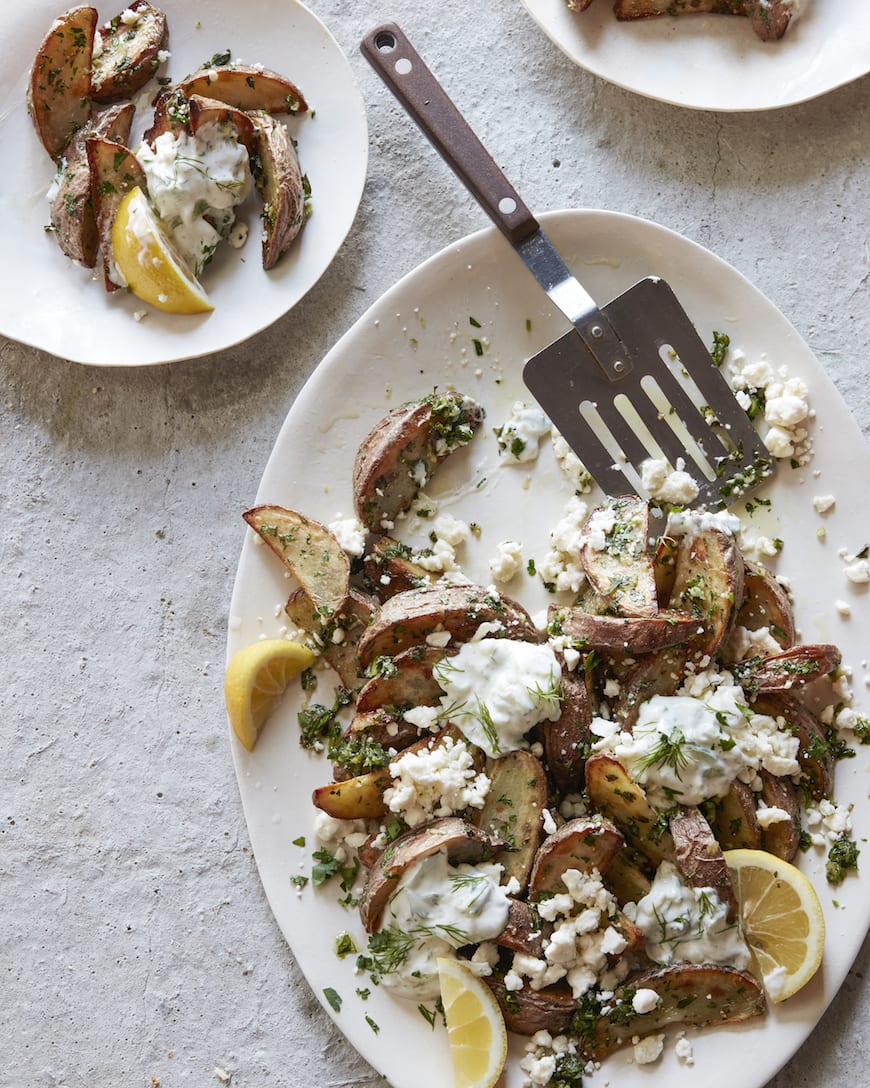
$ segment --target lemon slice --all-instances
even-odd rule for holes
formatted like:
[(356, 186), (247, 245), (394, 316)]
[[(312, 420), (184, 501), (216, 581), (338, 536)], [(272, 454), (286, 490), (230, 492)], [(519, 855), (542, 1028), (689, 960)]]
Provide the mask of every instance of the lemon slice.
[(739, 905), (745, 938), (757, 961), (768, 996), (773, 1003), (780, 1003), (793, 995), (811, 979), (821, 964), (825, 938), (825, 924), (821, 905), (812, 884), (798, 869), (763, 850), (736, 849), (723, 853), (732, 876)]
[(212, 311), (213, 307), (202, 288), (183, 262), (160, 219), (155, 214), (141, 188), (136, 186), (121, 201), (111, 231), (112, 254), (114, 262), (128, 287), (137, 297), (166, 312), (180, 314), (190, 314)]
[(447, 1029), (456, 1088), (492, 1088), (502, 1073), (507, 1055), (507, 1036), (503, 1016), (496, 999), (488, 987), (461, 961), (441, 956), (437, 961), (442, 1001)]
[(226, 670), (224, 688), (227, 711), (234, 732), (246, 749), (252, 751), (263, 725), (280, 701), (290, 681), (313, 662), (315, 655), (307, 648), (297, 643), (282, 639), (268, 639), (256, 642), (240, 650), (233, 655)]

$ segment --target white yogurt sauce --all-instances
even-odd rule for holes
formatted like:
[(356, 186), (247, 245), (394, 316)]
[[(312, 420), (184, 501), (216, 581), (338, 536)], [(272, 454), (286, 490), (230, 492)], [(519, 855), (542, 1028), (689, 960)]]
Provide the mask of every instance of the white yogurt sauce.
[(195, 136), (182, 132), (175, 136), (169, 131), (156, 138), (154, 150), (144, 143), (135, 154), (145, 172), (149, 197), (160, 219), (164, 222), (184, 260), (196, 276), (200, 275), (221, 239), (229, 236), (235, 220), (235, 209), (247, 196), (252, 184), (247, 150), (223, 124), (213, 122), (202, 126)]
[(439, 662), (432, 672), (445, 694), (440, 701), (443, 711), (469, 741), (493, 758), (521, 747), (526, 733), (540, 721), (558, 719), (561, 713), (560, 700), (561, 668), (550, 645), (505, 639), (484, 639), (464, 644), (456, 655)]
[(666, 860), (659, 867), (649, 893), (635, 904), (626, 904), (625, 913), (646, 935), (645, 952), (654, 962), (665, 965), (680, 961), (698, 964), (709, 963), (732, 966), (745, 971), (752, 957), (737, 924), (727, 921), (727, 908), (713, 888), (693, 888), (684, 883), (674, 865)]
[(455, 948), (488, 940), (500, 935), (507, 922), (509, 906), (508, 889), (499, 885), (502, 867), (496, 863), (450, 866), (446, 852), (442, 850), (413, 866), (403, 875), (384, 913), (382, 929), (410, 939), (407, 953), (394, 970), (382, 976), (383, 985), (416, 999), (436, 998), (440, 995), (437, 967), (438, 956), (453, 956)]

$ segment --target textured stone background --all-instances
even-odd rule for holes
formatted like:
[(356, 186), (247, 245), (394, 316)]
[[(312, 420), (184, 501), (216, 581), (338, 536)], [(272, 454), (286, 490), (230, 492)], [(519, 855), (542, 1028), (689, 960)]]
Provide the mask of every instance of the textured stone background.
[[(151, 369), (106, 370), (74, 365), (0, 338), (0, 504), (0, 728), (3, 769), (0, 849), (1, 1085), (22, 1088), (214, 1085), (216, 1065), (232, 1073), (233, 1088), (317, 1083), (327, 1088), (380, 1083), (322, 1013), (278, 932), (259, 884), (240, 806), (227, 742), (221, 688), (228, 603), (242, 536), (239, 512), (250, 503), (283, 416), (322, 355), (388, 286), (442, 246), (485, 224), (482, 214), (424, 142), (358, 54), (357, 42), (378, 20), (398, 18), (535, 211), (590, 205), (652, 218), (711, 248), (742, 271), (787, 314), (810, 344), (870, 434), (868, 276), (870, 79), (785, 111), (752, 115), (699, 114), (635, 97), (578, 70), (540, 33), (517, 0), (495, 4), (310, 0), (349, 55), (369, 108), (371, 171), (355, 227), (332, 267), (296, 310), (254, 340), (215, 358)], [(777, 1088), (865, 1083), (870, 1060), (870, 950), (866, 944), (843, 990), (806, 1046), (772, 1084)], [(858, 481), (854, 502), (865, 502), (866, 481)]]

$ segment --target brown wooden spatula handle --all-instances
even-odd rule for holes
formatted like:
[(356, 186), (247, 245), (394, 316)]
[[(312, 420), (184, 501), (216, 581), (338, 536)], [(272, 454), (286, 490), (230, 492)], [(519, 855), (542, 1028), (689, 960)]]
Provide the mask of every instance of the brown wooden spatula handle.
[(426, 136), (511, 243), (516, 245), (538, 229), (539, 224), (396, 23), (386, 23), (369, 32), (360, 43), (363, 54), (416, 122)]

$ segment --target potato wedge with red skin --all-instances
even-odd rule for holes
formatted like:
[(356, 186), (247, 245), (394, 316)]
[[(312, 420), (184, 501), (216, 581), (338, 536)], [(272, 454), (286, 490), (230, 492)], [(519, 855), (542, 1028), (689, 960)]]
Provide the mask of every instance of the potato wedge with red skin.
[(312, 796), (312, 802), (315, 807), (337, 819), (347, 820), (380, 818), (386, 814), (387, 808), (384, 802), (384, 794), (393, 781), (388, 767), (339, 781), (335, 781), (314, 789)]
[(652, 882), (650, 876), (652, 869), (650, 861), (638, 851), (631, 847), (625, 847), (614, 856), (602, 881), (607, 888), (615, 897), (621, 907), (630, 902), (637, 902), (650, 891)]
[[(608, 498), (591, 512), (580, 535), (579, 554), (587, 579), (596, 593), (605, 598), (618, 613), (628, 616), (653, 616), (658, 610), (657, 592), (652, 558), (648, 555), (649, 509), (645, 501), (635, 495)], [(601, 527), (611, 525), (608, 530)]]
[(780, 39), (786, 32), (797, 9), (792, 0), (745, 0), (746, 13), (757, 36), (764, 41), (775, 41)]
[(732, 783), (727, 794), (716, 802), (712, 825), (715, 837), (723, 850), (743, 848), (748, 849), (760, 849), (762, 836), (756, 814), (756, 801), (754, 792), (749, 785), (736, 779)]
[(420, 490), (428, 482), (437, 466), (452, 452), (471, 441), (484, 416), (482, 408), (470, 399), (453, 391), (431, 395), (395, 408), (380, 419), (362, 441), (356, 456), (353, 472), (354, 505), (358, 517), (371, 531), (380, 532), (390, 529), (397, 518), (409, 509)]
[(322, 524), (295, 511), (276, 505), (261, 505), (244, 512), (243, 518), (281, 560), (304, 589), (322, 617), (328, 618), (341, 609), (348, 595), (350, 567), (349, 559), (332, 532)]
[(387, 847), (369, 871), (359, 906), (361, 920), (366, 931), (372, 933), (380, 929), (384, 910), (400, 879), (411, 866), (442, 849), (446, 850), (450, 861), (458, 863), (474, 863), (492, 858), (503, 847), (501, 841), (458, 817), (445, 817), (403, 834)]
[(597, 615), (574, 608), (563, 608), (551, 605), (548, 614), (548, 630), (562, 634), (579, 641), (585, 648), (630, 655), (651, 653), (684, 643), (697, 636), (700, 625), (698, 619), (685, 612), (670, 611), (647, 617), (629, 616)]
[(306, 215), (306, 193), (295, 147), (285, 125), (263, 111), (251, 114), (254, 131), (254, 147), (251, 164), (255, 185), (262, 201), (262, 265), (265, 270), (272, 269), (289, 249), (305, 223)]
[(567, 870), (572, 869), (587, 873), (594, 869), (603, 874), (623, 845), (623, 836), (611, 822), (605, 819), (578, 818), (568, 822), (547, 837), (537, 851), (529, 880), (529, 896), (532, 901), (550, 893), (562, 892), (566, 890), (561, 878)]
[(687, 641), (689, 648), (695, 656), (714, 655), (731, 631), (744, 591), (744, 564), (742, 554), (732, 535), (717, 528), (707, 528), (690, 532), (679, 540), (675, 564), (675, 579), (668, 606), (671, 610), (687, 613), (697, 620), (702, 630)]
[(834, 671), (842, 663), (839, 648), (831, 644), (803, 644), (777, 654), (762, 658), (751, 658), (730, 667), (735, 678), (750, 698), (761, 695), (786, 694), (809, 684)]
[(356, 709), (358, 713), (365, 713), (381, 707), (393, 715), (411, 707), (438, 704), (443, 692), (433, 674), (433, 668), (445, 655), (445, 649), (423, 645), (412, 648), (394, 657), (385, 672), (371, 677), (359, 692)]
[(112, 229), (120, 204), (127, 193), (138, 186), (143, 192), (147, 192), (147, 183), (144, 171), (132, 152), (124, 144), (103, 138), (89, 137), (86, 142), (86, 151), (92, 203), (99, 243), (104, 284), (107, 291), (112, 292), (122, 289), (112, 278), (114, 267)]
[(705, 13), (728, 14), (741, 16), (747, 14), (746, 10), (749, 0), (614, 0), (614, 11), (618, 20), (626, 21), (663, 15), (701, 14)]
[(760, 774), (762, 785), (760, 799), (766, 806), (783, 810), (789, 814), (789, 819), (779, 820), (769, 824), (761, 830), (761, 844), (763, 849), (788, 862), (793, 861), (800, 847), (801, 827), (800, 805), (796, 789), (790, 779), (773, 775), (762, 768)]
[(794, 695), (787, 693), (773, 693), (758, 697), (752, 707), (754, 712), (767, 715), (776, 719), (782, 718), (799, 739), (798, 759), (802, 774), (802, 783), (816, 801), (833, 795), (835, 762), (824, 727), (813, 710)]
[(619, 694), (609, 701), (612, 718), (620, 723), (624, 731), (631, 732), (637, 720), (642, 704), (655, 695), (670, 696), (675, 694), (684, 679), (688, 653), (686, 646), (674, 646), (652, 653), (640, 654), (635, 658), (622, 659), (612, 658), (609, 667), (619, 685)]
[(656, 866), (663, 860), (674, 860), (674, 846), (672, 836), (649, 803), (642, 788), (633, 781), (621, 763), (605, 753), (595, 753), (586, 762), (586, 785), (593, 809), (611, 821), (623, 835), (628, 843), (636, 848)]
[(85, 126), (76, 133), (66, 146), (64, 157), (65, 165), (53, 200), (50, 206), (50, 221), (61, 250), (66, 256), (85, 267), (93, 268), (96, 264), (100, 240), (97, 226), (87, 151), (87, 142), (91, 137), (126, 143), (133, 120), (134, 106), (129, 103), (111, 107), (91, 117)]
[(316, 643), (322, 647), (322, 655), (337, 673), (344, 687), (356, 690), (366, 682), (359, 672), (358, 645), (370, 622), (377, 607), (377, 601), (369, 595), (351, 587), (346, 597), (337, 610), (327, 615), (322, 611), (322, 607), (315, 604), (306, 589), (300, 587), (290, 595), (284, 607), (284, 611), (293, 624), (314, 636)]
[(697, 888), (713, 888), (721, 901), (727, 908), (728, 920), (733, 921), (738, 917), (738, 905), (731, 877), (720, 846), (707, 820), (697, 808), (689, 807), (674, 813), (670, 818), (669, 826), (674, 845), (674, 863), (688, 885)]
[(212, 123), (230, 128), (250, 154), (254, 154), (256, 141), (254, 122), (248, 114), (217, 100), (194, 94), (188, 99), (189, 113), (189, 126), (192, 134), (196, 135), (203, 126)]
[(540, 723), (539, 730), (544, 749), (547, 767), (557, 789), (563, 792), (581, 792), (584, 781), (584, 768), (591, 736), (592, 706), (585, 673), (568, 671), (563, 665), (561, 685), (561, 712), (557, 721), (547, 721)]
[(90, 94), (94, 101), (108, 103), (131, 97), (143, 87), (156, 73), (161, 64), (160, 53), (168, 47), (169, 31), (165, 14), (146, 0), (133, 0), (125, 11), (132, 11), (139, 17), (135, 23), (125, 22), (119, 14), (97, 30), (101, 41), (97, 55), (92, 58)]
[(168, 132), (175, 138), (182, 132), (190, 132), (190, 106), (187, 97), (176, 89), (167, 89), (160, 92), (154, 102), (152, 123), (143, 136), (143, 140), (153, 151), (158, 138)]
[(411, 547), (383, 534), (376, 539), (363, 559), (363, 566), (366, 582), (370, 589), (382, 602), (398, 593), (431, 584), (432, 578), (429, 572), (411, 558), (413, 553)]
[(86, 125), (90, 112), (91, 57), (98, 18), (97, 8), (82, 5), (70, 8), (54, 20), (38, 50), (30, 72), (27, 93), (27, 108), (38, 137), (51, 158), (58, 161), (72, 136)]
[(494, 944), (515, 952), (521, 952), (539, 958), (544, 956), (544, 925), (538, 914), (523, 900), (512, 898), (509, 902), (508, 920), (502, 933), (493, 939)]
[(734, 623), (751, 631), (767, 628), (772, 636), (784, 650), (794, 646), (796, 637), (792, 605), (787, 594), (772, 572), (760, 565), (745, 561), (743, 598)]
[(398, 594), (386, 601), (375, 615), (372, 623), (360, 640), (359, 649), (360, 665), (364, 669), (378, 656), (392, 657), (426, 641), (427, 636), (442, 631), (450, 633), (450, 647), (470, 639), (483, 622), (499, 622), (502, 626), (496, 637), (538, 641), (537, 631), (529, 615), (521, 605), (507, 597), (494, 594), (488, 589), (470, 584), (434, 584), (427, 587)]
[(491, 975), (482, 978), (498, 1000), (508, 1031), (525, 1036), (531, 1036), (544, 1029), (555, 1036), (568, 1032), (577, 1005), (570, 988), (563, 982), (535, 991), (526, 982), (521, 989), (508, 991), (504, 983), (504, 973), (496, 971)]
[(180, 82), (177, 87), (188, 97), (195, 94), (218, 100), (243, 111), (264, 111), (271, 114), (302, 113), (307, 111), (308, 105), (299, 87), (286, 77), (269, 69), (241, 64), (206, 66)]
[[(671, 1024), (701, 1027), (717, 1024), (742, 1022), (763, 1014), (766, 1007), (764, 994), (758, 982), (748, 973), (731, 967), (680, 963), (671, 966), (659, 968), (632, 977), (616, 991), (608, 1004), (612, 1011), (599, 1017), (592, 1033), (583, 1040), (582, 1051), (590, 1060), (599, 1061), (633, 1040), (662, 1030)], [(632, 996), (640, 989), (653, 989), (659, 996), (659, 1003), (652, 1011), (641, 1014), (633, 1013)]]
[(488, 761), (486, 772), (492, 781), (483, 806), (472, 818), (476, 825), (506, 844), (505, 849), (499, 859), (504, 869), (503, 877), (504, 883), (515, 877), (522, 889), (526, 888), (536, 853), (542, 837), (543, 811), (547, 804), (548, 790), (546, 774), (540, 761), (527, 750), (515, 750), (507, 753), (498, 759)]

